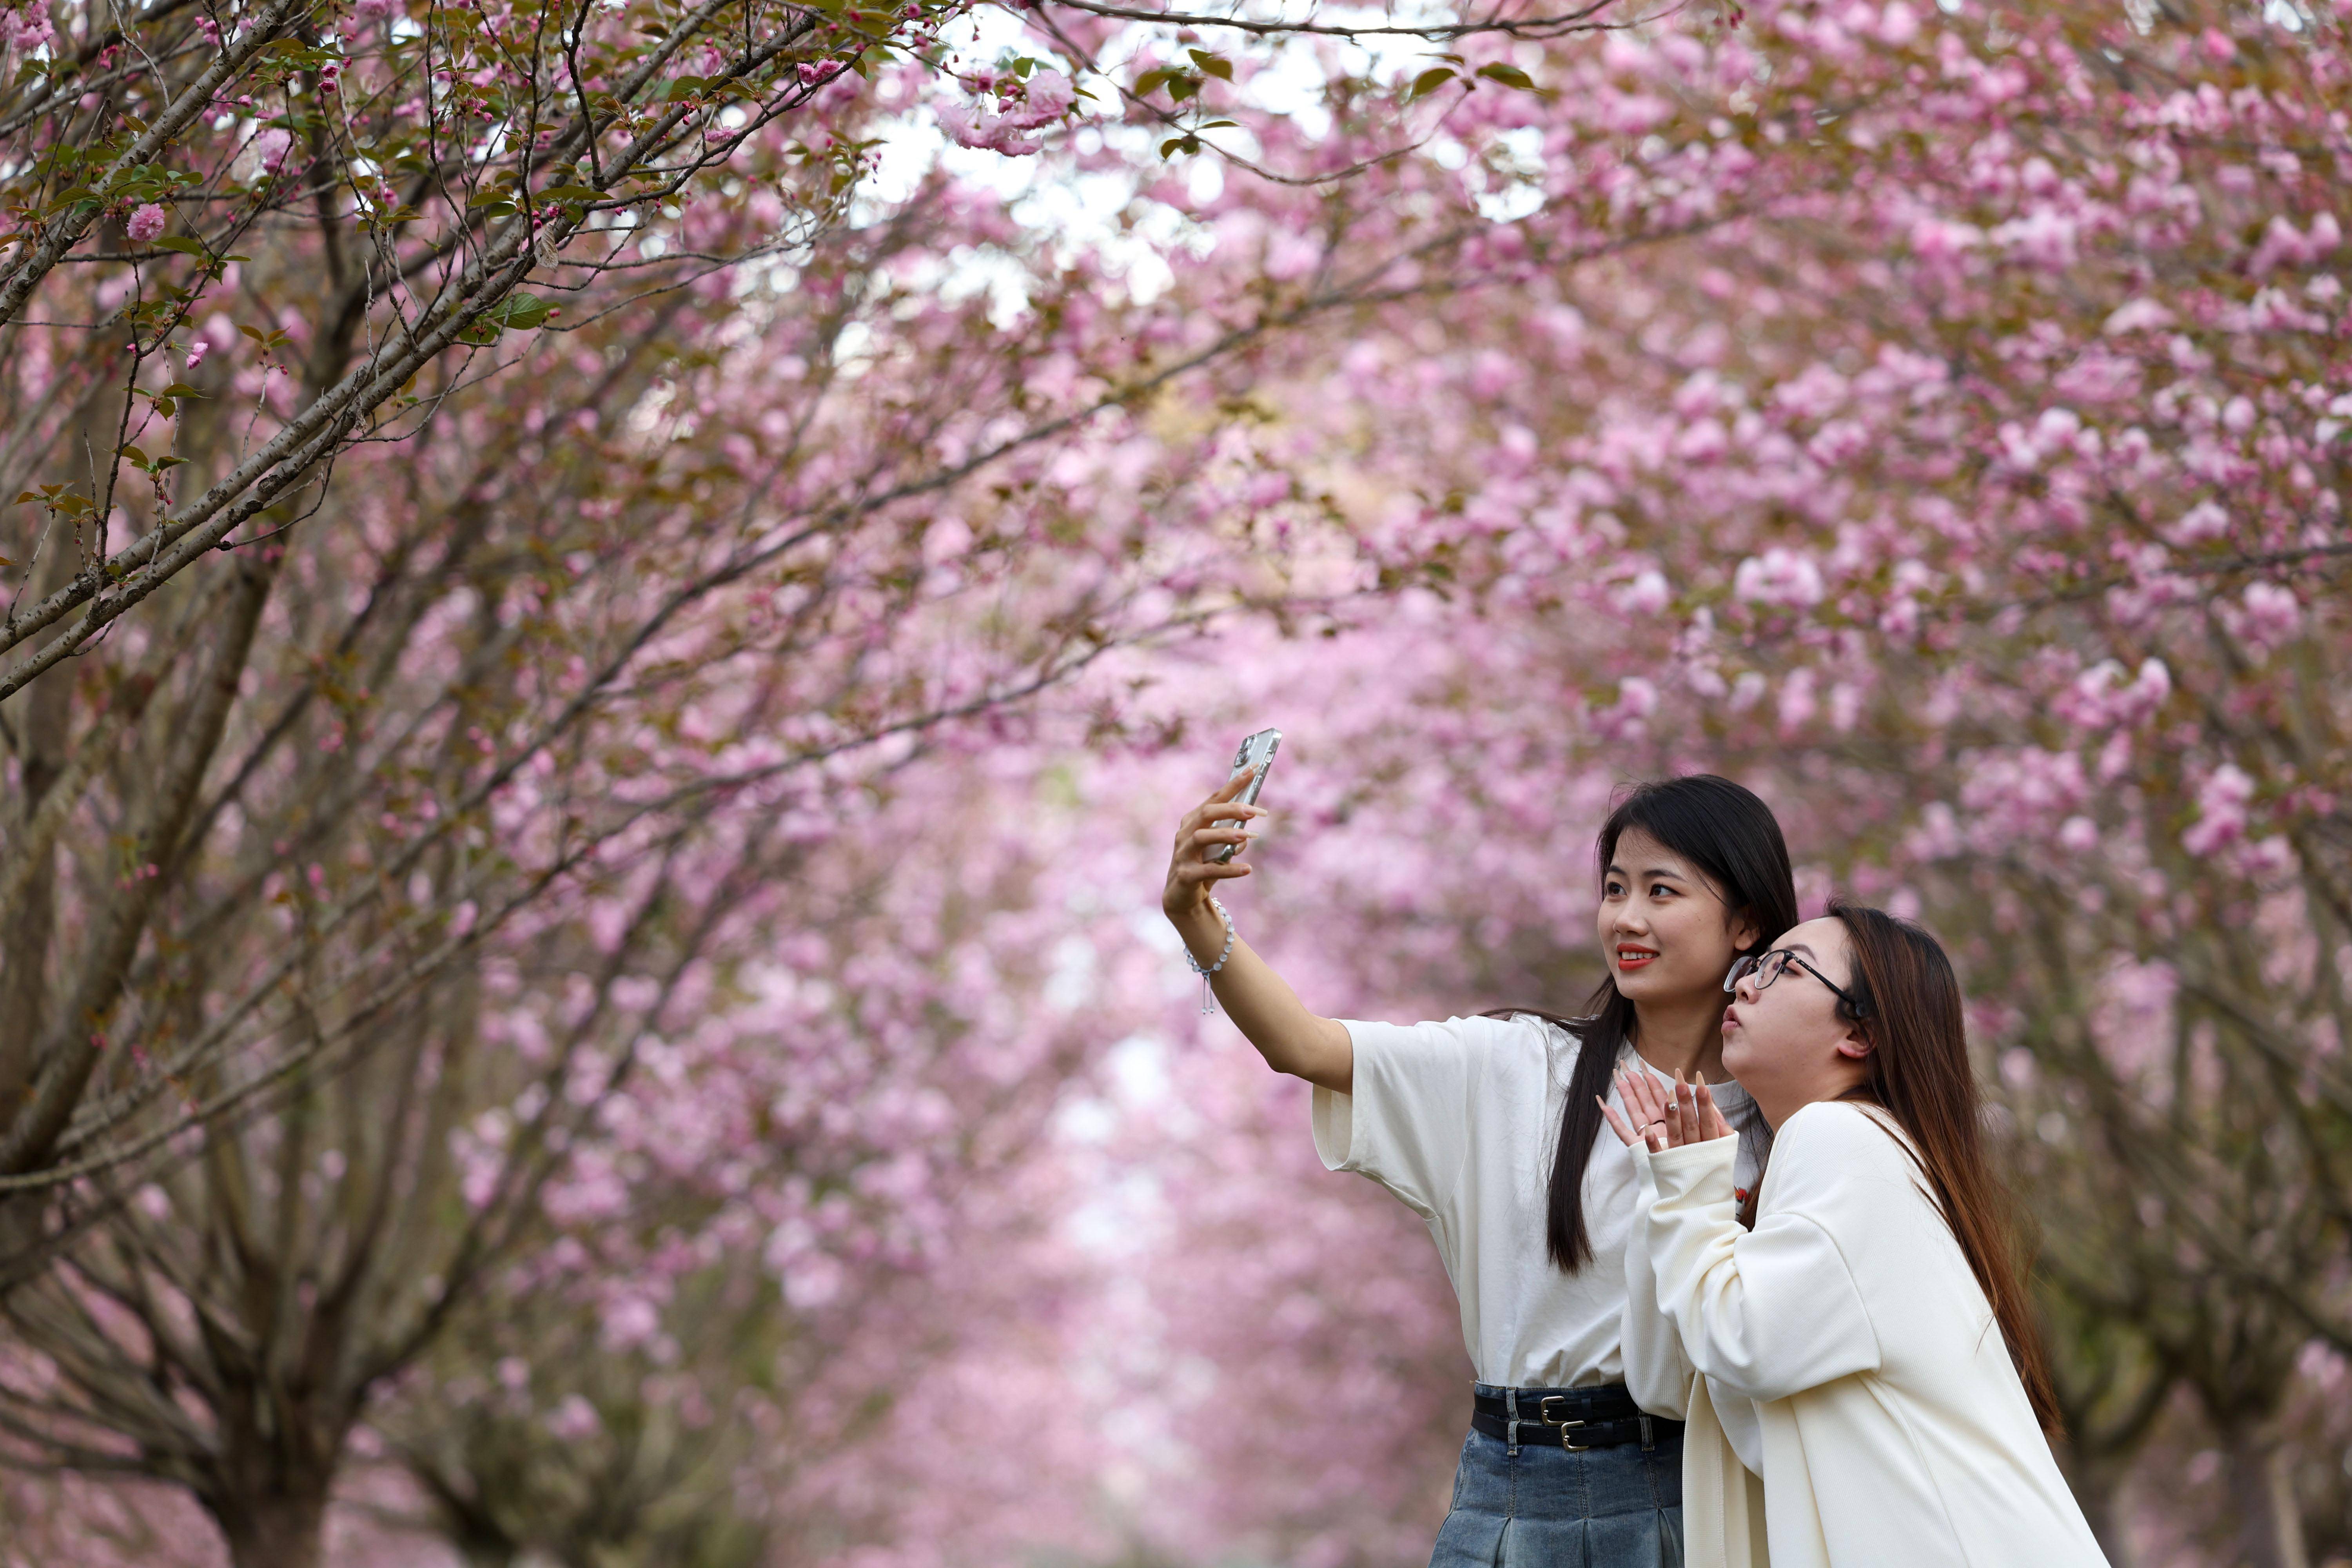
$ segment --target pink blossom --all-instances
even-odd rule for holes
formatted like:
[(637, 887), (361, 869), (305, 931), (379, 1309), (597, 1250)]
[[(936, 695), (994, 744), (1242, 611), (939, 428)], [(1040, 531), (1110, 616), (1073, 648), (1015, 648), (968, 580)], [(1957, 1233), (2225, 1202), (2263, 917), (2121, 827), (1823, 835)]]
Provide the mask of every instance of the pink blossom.
[(2158, 330), (2169, 326), (2174, 321), (2173, 313), (2159, 301), (2143, 297), (2130, 301), (2109, 312), (2101, 329), (2105, 335), (2116, 336), (2141, 331)]
[(583, 1442), (602, 1433), (603, 1423), (594, 1407), (582, 1395), (575, 1394), (565, 1396), (546, 1418), (547, 1428), (559, 1441), (569, 1443)]
[(941, 104), (936, 111), (941, 125), (960, 145), (995, 151), (1008, 156), (1025, 156), (1040, 152), (1045, 142), (1026, 134), (1061, 120), (1075, 104), (1075, 85), (1065, 73), (1041, 69), (1024, 80), (1010, 77), (997, 86), (1001, 93), (1008, 83), (1018, 83), (1000, 114), (952, 104)]
[(2293, 590), (2282, 584), (2258, 582), (2248, 586), (2242, 597), (2237, 629), (2242, 636), (2259, 648), (2272, 649), (2292, 639), (2299, 631), (2302, 620), (2302, 604)]
[(266, 174), (275, 174), (279, 171), (292, 145), (292, 138), (289, 132), (280, 127), (268, 127), (257, 133), (248, 145), (257, 168)]
[(1819, 568), (1809, 555), (1800, 551), (1775, 546), (1759, 556), (1742, 560), (1736, 571), (1732, 592), (1739, 599), (1751, 603), (1801, 608), (1820, 603), (1826, 591)]
[(1282, 233), (1272, 237), (1267, 243), (1264, 266), (1266, 277), (1279, 282), (1292, 281), (1310, 274), (1322, 261), (1325, 253), (1322, 244), (1311, 234)]
[(1664, 575), (1654, 569), (1645, 569), (1619, 589), (1616, 595), (1616, 603), (1629, 614), (1638, 616), (1654, 616), (1664, 609), (1671, 600), (1671, 591)]
[(37, 0), (28, 0), (25, 5), (0, 11), (0, 46), (26, 53), (53, 42), (56, 35), (45, 6)]
[(2192, 855), (2206, 857), (2242, 837), (2248, 825), (2247, 808), (2256, 788), (2252, 778), (2233, 763), (2225, 763), (2210, 773), (2197, 793), (2200, 817), (2182, 834), (2182, 844)]
[(1780, 733), (1785, 736), (1793, 735), (1812, 721), (1820, 706), (1816, 693), (1817, 675), (1811, 668), (1803, 668), (1791, 672), (1783, 683), (1778, 704), (1778, 713)]
[(166, 227), (166, 215), (163, 205), (149, 202), (136, 208), (127, 222), (126, 234), (133, 243), (144, 244), (159, 237)]
[(2166, 531), (2166, 537), (2176, 544), (2190, 545), (2223, 537), (2229, 532), (2230, 514), (2216, 501), (2209, 500), (2198, 503), (2187, 510)]
[(1916, 252), (1923, 258), (1942, 261), (1960, 256), (1985, 239), (1983, 230), (1972, 225), (1934, 217), (1925, 217), (1913, 225), (1908, 237)]
[(658, 1310), (643, 1295), (628, 1294), (609, 1305), (605, 1310), (603, 1330), (604, 1343), (610, 1349), (625, 1350), (645, 1344), (658, 1332), (660, 1321)]
[(1026, 81), (1026, 114), (1031, 126), (1045, 124), (1069, 111), (1076, 103), (1076, 84), (1064, 73), (1049, 69), (1034, 73)]

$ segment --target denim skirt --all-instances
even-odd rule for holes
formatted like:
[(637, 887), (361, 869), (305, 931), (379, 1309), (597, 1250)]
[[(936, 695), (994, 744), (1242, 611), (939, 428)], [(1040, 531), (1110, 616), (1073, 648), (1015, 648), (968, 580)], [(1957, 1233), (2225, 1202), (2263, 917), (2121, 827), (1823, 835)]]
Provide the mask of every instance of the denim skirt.
[[(1682, 1435), (1678, 1423), (1645, 1450), (1639, 1442), (1571, 1452), (1554, 1443), (1523, 1442), (1516, 1449), (1474, 1428), (1463, 1447), (1451, 1508), (1437, 1540), (1431, 1568), (1681, 1568), (1684, 1558), (1681, 1502)], [(1500, 1396), (1505, 1391), (1480, 1384), (1478, 1392)]]

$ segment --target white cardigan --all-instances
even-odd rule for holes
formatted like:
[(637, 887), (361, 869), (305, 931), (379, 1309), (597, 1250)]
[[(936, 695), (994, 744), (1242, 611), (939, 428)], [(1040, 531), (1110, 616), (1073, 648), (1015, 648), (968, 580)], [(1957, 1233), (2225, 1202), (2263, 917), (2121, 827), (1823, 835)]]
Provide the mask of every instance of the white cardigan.
[(1687, 1568), (1759, 1568), (1768, 1542), (1771, 1568), (2106, 1568), (2104, 1556), (2051, 1456), (1985, 1296), (1891, 1119), (1850, 1102), (1807, 1105), (1778, 1130), (1752, 1234), (1738, 1225), (1731, 1177), (1736, 1139), (1727, 1138), (1640, 1158), (1645, 1190), (1626, 1261), (1629, 1289), (1623, 1339), (1628, 1388), (1646, 1410), (1685, 1416), (1685, 1527)]

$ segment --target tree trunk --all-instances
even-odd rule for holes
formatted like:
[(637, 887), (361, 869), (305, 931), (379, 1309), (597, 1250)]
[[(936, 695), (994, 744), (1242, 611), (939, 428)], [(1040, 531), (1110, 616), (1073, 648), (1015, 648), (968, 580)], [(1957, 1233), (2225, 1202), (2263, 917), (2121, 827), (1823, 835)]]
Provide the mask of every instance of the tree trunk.
[(2121, 1493), (2129, 1470), (2126, 1465), (2084, 1460), (2078, 1455), (2067, 1468), (2069, 1481), (2087, 1521), (2112, 1568), (2136, 1568), (2137, 1559), (2130, 1542)]
[[(55, 923), (55, 847), (23, 868), (21, 890), (13, 898), (0, 890), (0, 1104), (13, 1105), (27, 1091), (37, 1065), (35, 1044), (47, 1027), (50, 1007), (48, 972)], [(5, 806), (10, 856), (26, 854), (25, 837), (42, 801), (66, 770), (76, 670), (31, 687), (14, 715), (19, 774), (16, 797)], [(52, 540), (40, 563), (41, 576), (33, 585), (36, 598), (61, 589), (70, 582), (75, 563), (70, 549)]]
[(277, 1494), (206, 1502), (224, 1535), (234, 1568), (320, 1568), (326, 1499), (324, 1488), (299, 1495)]
[[(0, 1017), (5, 1020), (0, 1041), (0, 1099), (12, 1105), (30, 1084), (36, 1065), (34, 1047), (49, 1019), (48, 969), (55, 921), (54, 847), (27, 868), (18, 898), (0, 903)], [(8, 828), (13, 853), (21, 854), (22, 834), (65, 768), (71, 686), (67, 679), (37, 683), (26, 696), (18, 731), (19, 786)]]
[(2246, 1426), (2222, 1429), (2225, 1472), (2231, 1510), (2237, 1522), (2240, 1561), (2250, 1568), (2310, 1568), (2284, 1452), (2277, 1438), (2261, 1428)]

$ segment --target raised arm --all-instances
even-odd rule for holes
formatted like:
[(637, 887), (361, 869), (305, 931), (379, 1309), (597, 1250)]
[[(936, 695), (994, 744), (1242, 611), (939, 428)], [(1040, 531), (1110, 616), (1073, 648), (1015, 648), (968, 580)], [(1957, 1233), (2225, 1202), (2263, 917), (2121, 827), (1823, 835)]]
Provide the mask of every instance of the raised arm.
[[(1289, 986), (1236, 932), (1230, 955), (1211, 980), (1217, 1001), (1271, 1067), (1340, 1094), (1351, 1091), (1354, 1047), (1343, 1024), (1310, 1013)], [(1254, 868), (1241, 857), (1221, 866), (1204, 858), (1225, 844), (1247, 845), (1244, 822), (1265, 815), (1264, 808), (1234, 800), (1247, 780), (1245, 775), (1228, 784), (1185, 815), (1179, 826), (1163, 893), (1163, 910), (1196, 960), (1203, 965), (1215, 963), (1225, 944), (1225, 926), (1209, 901), (1219, 881), (1249, 876)]]
[[(1852, 1373), (1876, 1370), (1881, 1359), (1876, 1333), (1838, 1246), (1816, 1219), (1793, 1212), (1766, 1212), (1750, 1234), (1735, 1218), (1732, 1177), (1737, 1139), (1722, 1137), (1648, 1154), (1646, 1163), (1656, 1194), (1649, 1207), (1646, 1237), (1661, 1309), (1677, 1329), (1684, 1354), (1696, 1370), (1735, 1393), (1764, 1404)], [(1791, 1156), (1784, 1145), (1775, 1158)]]
[[(1624, 1257), (1627, 1300), (1620, 1321), (1625, 1384), (1639, 1406), (1652, 1414), (1684, 1419), (1690, 1402), (1694, 1370), (1682, 1347), (1679, 1331), (1663, 1310), (1651, 1258), (1650, 1212), (1658, 1192), (1645, 1153), (1728, 1135), (1729, 1130), (1703, 1085), (1684, 1085), (1676, 1076), (1677, 1094), (1649, 1075), (1620, 1066), (1613, 1077), (1619, 1105), (1601, 1099), (1599, 1103), (1608, 1123), (1622, 1144), (1633, 1150), (1642, 1189)], [(1686, 1095), (1690, 1110), (1681, 1109)]]
[(1642, 1153), (1635, 1156), (1643, 1189), (1624, 1255), (1626, 1301), (1620, 1317), (1624, 1380), (1629, 1393), (1644, 1412), (1676, 1419), (1686, 1418), (1695, 1371), (1682, 1350), (1679, 1331), (1660, 1306), (1655, 1273), (1651, 1264), (1648, 1209), (1656, 1191)]

